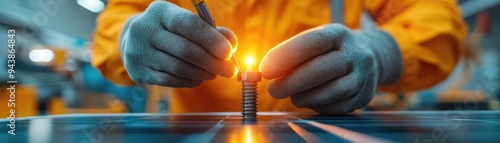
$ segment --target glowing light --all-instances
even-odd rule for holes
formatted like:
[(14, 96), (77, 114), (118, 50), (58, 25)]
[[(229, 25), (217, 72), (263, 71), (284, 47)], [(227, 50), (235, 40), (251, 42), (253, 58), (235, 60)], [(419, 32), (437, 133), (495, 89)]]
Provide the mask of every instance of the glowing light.
[(261, 130), (263, 128), (253, 125), (243, 125), (243, 127), (239, 128), (234, 128), (233, 131), (232, 129), (228, 138), (228, 142), (231, 143), (255, 143), (268, 142), (270, 141), (263, 140), (262, 135), (267, 134), (265, 133), (270, 133), (270, 131), (266, 130), (265, 131)]
[(254, 58), (250, 56), (245, 59), (245, 63), (247, 67), (247, 71), (252, 71), (253, 69), (253, 65), (255, 62)]
[(77, 0), (77, 3), (81, 6), (85, 8), (90, 11), (95, 12), (93, 13), (98, 13), (102, 11), (104, 9), (105, 5), (101, 0)]
[(34, 49), (29, 52), (29, 59), (34, 62), (51, 62), (54, 58), (55, 56), (54, 52), (48, 49)]
[(248, 57), (245, 59), (245, 63), (248, 65), (253, 65), (254, 63), (255, 62), (253, 57)]
[(246, 126), (245, 129), (245, 141), (243, 142), (248, 143), (253, 143), (253, 140), (251, 130), (249, 126)]

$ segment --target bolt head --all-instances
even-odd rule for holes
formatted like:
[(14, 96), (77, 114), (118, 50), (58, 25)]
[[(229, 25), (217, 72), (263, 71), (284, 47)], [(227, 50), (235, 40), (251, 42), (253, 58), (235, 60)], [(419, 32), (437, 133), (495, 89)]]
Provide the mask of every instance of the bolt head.
[(261, 81), (261, 74), (260, 72), (252, 71), (247, 71), (243, 72), (239, 72), (237, 77), (238, 81), (252, 81), (256, 82)]

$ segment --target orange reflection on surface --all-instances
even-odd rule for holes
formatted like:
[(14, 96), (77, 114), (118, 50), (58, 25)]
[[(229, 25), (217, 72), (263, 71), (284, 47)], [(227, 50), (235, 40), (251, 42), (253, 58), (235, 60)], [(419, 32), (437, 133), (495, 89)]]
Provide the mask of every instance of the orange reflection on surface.
[(229, 142), (232, 143), (260, 143), (264, 141), (260, 138), (258, 129), (256, 126), (246, 125), (242, 127), (244, 128), (235, 128), (232, 132), (229, 138)]
[(245, 136), (245, 143), (253, 143), (253, 139), (251, 130), (249, 126), (246, 126), (245, 129), (245, 133), (246, 131)]

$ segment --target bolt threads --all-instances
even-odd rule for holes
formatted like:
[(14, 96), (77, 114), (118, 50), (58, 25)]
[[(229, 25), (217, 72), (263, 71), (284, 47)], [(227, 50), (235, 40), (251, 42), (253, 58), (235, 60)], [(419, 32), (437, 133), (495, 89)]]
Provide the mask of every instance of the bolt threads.
[(243, 85), (242, 88), (242, 112), (243, 118), (255, 118), (257, 115), (257, 84), (259, 83), (255, 82), (243, 81), (242, 84)]

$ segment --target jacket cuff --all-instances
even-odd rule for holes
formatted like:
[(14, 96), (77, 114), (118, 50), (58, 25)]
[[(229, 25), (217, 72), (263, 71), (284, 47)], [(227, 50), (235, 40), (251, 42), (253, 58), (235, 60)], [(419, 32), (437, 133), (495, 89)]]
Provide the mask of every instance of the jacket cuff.
[(403, 71), (403, 63), (402, 54), (398, 45), (394, 38), (386, 32), (379, 29), (371, 29), (369, 30), (364, 30), (360, 33), (365, 37), (368, 42), (368, 47), (373, 53), (376, 60), (379, 78), (378, 83), (380, 85), (390, 85), (398, 82), (402, 75)]

